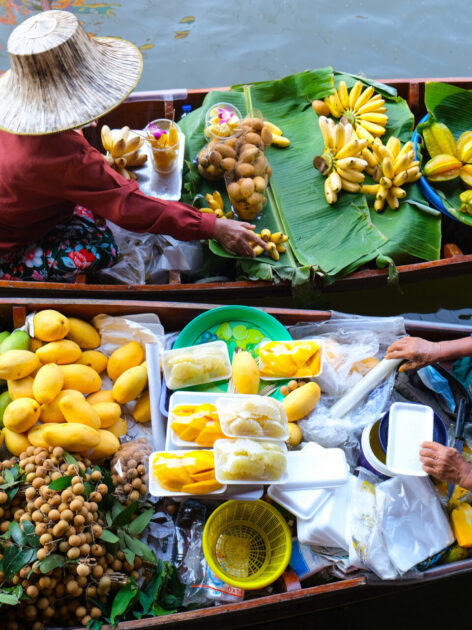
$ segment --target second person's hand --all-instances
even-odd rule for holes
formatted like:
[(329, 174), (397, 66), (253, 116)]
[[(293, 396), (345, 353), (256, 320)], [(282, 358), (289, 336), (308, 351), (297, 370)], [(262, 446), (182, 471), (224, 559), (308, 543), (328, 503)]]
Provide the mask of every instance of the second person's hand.
[(251, 242), (261, 246), (267, 250), (267, 243), (253, 233), (255, 225), (244, 222), (237, 221), (229, 219), (223, 219), (217, 218), (215, 223), (214, 238), (227, 248), (236, 253), (243, 256), (254, 257), (255, 255)]

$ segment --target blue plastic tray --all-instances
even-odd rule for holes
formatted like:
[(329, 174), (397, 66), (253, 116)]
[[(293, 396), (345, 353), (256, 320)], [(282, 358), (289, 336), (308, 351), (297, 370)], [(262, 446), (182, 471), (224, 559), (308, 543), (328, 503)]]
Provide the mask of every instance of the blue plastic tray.
[[(448, 212), (442, 200), (428, 182), (425, 176), (423, 176), (417, 182), (421, 192), (433, 207), (450, 218), (459, 222), (458, 219)], [(415, 155), (416, 159), (418, 159), (418, 146), (422, 141), (417, 129), (418, 127), (414, 130), (412, 137), (412, 141), (414, 145)], [(421, 119), (419, 125), (425, 122), (429, 119), (429, 114), (427, 114)]]

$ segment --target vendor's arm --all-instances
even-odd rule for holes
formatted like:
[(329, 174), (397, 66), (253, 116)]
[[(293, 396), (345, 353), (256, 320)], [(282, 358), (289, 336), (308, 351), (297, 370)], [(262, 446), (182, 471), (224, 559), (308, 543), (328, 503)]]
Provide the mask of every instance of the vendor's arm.
[(400, 367), (400, 371), (412, 369), (417, 369), (437, 361), (441, 361), (454, 360), (466, 356), (472, 356), (472, 337), (467, 337), (449, 341), (433, 342), (417, 337), (410, 337), (406, 336), (393, 343), (388, 349), (385, 358), (390, 359), (404, 359), (407, 361)]
[(447, 447), (435, 442), (425, 442), (421, 445), (420, 458), (425, 472), (441, 480), (452, 483), (468, 490), (472, 491), (472, 465), (466, 462), (460, 453), (455, 448)]
[(225, 219), (217, 219), (215, 215), (202, 213), (195, 208), (184, 203), (160, 200), (141, 193), (135, 181), (125, 179), (108, 165), (101, 154), (88, 144), (86, 140), (74, 132), (69, 139), (73, 150), (66, 173), (64, 185), (67, 198), (74, 203), (81, 205), (91, 210), (97, 215), (109, 220), (130, 231), (169, 235), (181, 240), (186, 240), (215, 238), (234, 251), (252, 257), (254, 253), (249, 240), (266, 247), (265, 243), (251, 232), (249, 224)]

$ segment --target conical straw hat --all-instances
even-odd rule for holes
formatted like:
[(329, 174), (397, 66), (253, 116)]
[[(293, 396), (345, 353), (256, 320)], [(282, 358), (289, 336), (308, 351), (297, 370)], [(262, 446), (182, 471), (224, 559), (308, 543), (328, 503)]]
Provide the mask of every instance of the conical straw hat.
[(23, 21), (10, 35), (7, 46), (11, 61), (11, 67), (0, 79), (0, 129), (16, 134), (41, 135), (57, 132), (80, 126), (102, 115), (115, 107), (135, 88), (142, 71), (142, 57), (140, 51), (130, 42), (116, 38), (89, 37), (79, 23), (75, 15), (65, 11), (49, 10)]

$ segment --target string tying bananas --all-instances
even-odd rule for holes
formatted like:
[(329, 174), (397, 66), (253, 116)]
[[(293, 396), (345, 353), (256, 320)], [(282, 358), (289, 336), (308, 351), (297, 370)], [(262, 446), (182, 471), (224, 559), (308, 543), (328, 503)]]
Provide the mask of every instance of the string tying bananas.
[(128, 126), (118, 129), (111, 130), (107, 125), (103, 125), (101, 129), (101, 137), (103, 146), (106, 151), (105, 159), (111, 167), (115, 169), (120, 174), (127, 179), (136, 179), (136, 175), (132, 171), (128, 171), (126, 167), (135, 167), (144, 165), (147, 159), (147, 154), (139, 151), (144, 142), (143, 138), (132, 132)]
[(256, 256), (259, 256), (265, 252), (269, 254), (273, 260), (279, 260), (281, 254), (286, 253), (286, 247), (282, 244), (289, 240), (289, 236), (281, 232), (276, 232), (272, 233), (269, 229), (265, 228), (261, 230), (260, 234), (255, 232), (255, 235), (259, 237), (268, 244), (268, 249), (266, 250), (261, 246), (254, 243), (255, 242), (250, 242)]
[(324, 153), (320, 156), (316, 156), (313, 161), (314, 167), (322, 173), (326, 178), (324, 187), (326, 200), (330, 204), (334, 204), (337, 200), (338, 193), (342, 190), (355, 193), (359, 192), (365, 176), (363, 172), (369, 164), (362, 156), (362, 152), (367, 146), (367, 140), (358, 138), (354, 132), (351, 124), (345, 118), (336, 125), (332, 119), (320, 116), (319, 123), (324, 142)]
[(224, 208), (224, 202), (221, 195), (219, 191), (215, 191), (212, 193), (208, 193), (205, 195), (205, 199), (208, 204), (208, 207), (199, 208), (201, 213), (215, 214), (217, 218), (228, 219), (233, 219), (234, 215), (232, 211), (225, 213)]
[(398, 209), (400, 200), (406, 197), (406, 192), (402, 186), (418, 180), (421, 176), (419, 163), (416, 159), (411, 140), (402, 147), (399, 139), (392, 136), (384, 146), (380, 139), (376, 138), (372, 145), (371, 163), (375, 159), (376, 163), (374, 167), (369, 166), (369, 170), (373, 168), (372, 174), (375, 184), (361, 186), (361, 192), (368, 195), (375, 195), (374, 209), (378, 212), (383, 211), (386, 201), (390, 208), (394, 210)]
[(340, 81), (337, 89), (322, 101), (313, 101), (312, 106), (319, 115), (327, 115), (326, 110), (335, 118), (345, 117), (352, 126), (358, 138), (366, 140), (370, 145), (376, 137), (384, 136), (388, 119), (386, 112), (385, 101), (380, 94), (376, 94), (372, 86), (365, 87), (360, 80), (348, 91), (345, 81)]

